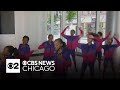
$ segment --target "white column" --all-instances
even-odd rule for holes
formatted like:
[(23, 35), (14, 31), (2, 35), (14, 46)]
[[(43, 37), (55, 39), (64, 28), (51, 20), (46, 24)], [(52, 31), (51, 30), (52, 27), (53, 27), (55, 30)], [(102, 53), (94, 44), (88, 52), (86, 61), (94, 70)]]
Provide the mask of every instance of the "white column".
[[(63, 11), (61, 11), (61, 15), (60, 22), (61, 22), (60, 27), (60, 33), (62, 32), (63, 28)], [(61, 34), (60, 34), (60, 38), (62, 38)]]
[[(78, 16), (77, 21), (77, 26), (80, 27), (81, 27), (81, 11), (78, 11), (78, 14), (77, 18)], [(77, 31), (77, 35), (81, 34), (80, 33), (78, 29)]]
[[(77, 16), (77, 25), (78, 27), (81, 27), (81, 11), (78, 11), (78, 16)], [(80, 35), (80, 31), (79, 30), (77, 30), (77, 35)], [(76, 49), (76, 52), (80, 52), (80, 49), (78, 48)], [(80, 40), (78, 41), (80, 43)], [(77, 28), (77, 29), (79, 29)]]
[(51, 11), (51, 34), (53, 34), (54, 26), (54, 11)]
[[(66, 11), (62, 11), (61, 24), (61, 32), (62, 32), (66, 25)], [(61, 37), (63, 40), (65, 39), (61, 36)]]
[[(107, 11), (106, 24), (106, 32), (109, 33), (107, 32), (112, 31), (112, 35), (111, 35), (112, 37), (115, 33), (116, 34), (118, 39), (120, 40), (120, 24), (119, 26), (120, 20), (120, 11)], [(118, 71), (120, 71), (120, 47), (118, 48), (117, 49), (115, 53), (114, 58), (115, 68), (118, 74)], [(112, 42), (115, 43), (117, 42)]]
[[(119, 26), (120, 22), (120, 11), (116, 11), (116, 13), (115, 11), (116, 17), (115, 24), (116, 22), (115, 27), (116, 27), (114, 31), (114, 32), (117, 36), (117, 37), (119, 40), (120, 42), (120, 24)], [(115, 64), (117, 67), (117, 72), (119, 72), (120, 70), (120, 47), (118, 47), (114, 56), (115, 56)]]
[[(42, 20), (41, 17), (39, 17), (39, 23), (40, 23), (39, 28), (41, 28), (41, 30), (39, 30), (39, 33), (41, 33), (41, 36), (40, 37), (42, 36), (42, 39), (43, 41), (47, 40), (47, 11), (41, 11), (42, 12)], [(42, 30), (42, 31), (41, 31)]]
[(106, 35), (110, 30), (112, 34), (111, 34), (113, 37), (114, 33), (114, 32), (116, 28), (115, 24), (116, 26), (116, 12), (114, 11), (107, 11), (106, 18)]
[(100, 11), (97, 11), (96, 14), (96, 32), (95, 30), (96, 33), (100, 31), (99, 27), (100, 23)]
[(119, 26), (120, 22), (120, 11), (116, 11), (115, 14), (116, 18), (115, 16), (115, 22), (114, 20), (115, 24), (114, 27), (115, 27), (114, 31), (114, 35), (115, 33), (120, 40), (120, 24)]

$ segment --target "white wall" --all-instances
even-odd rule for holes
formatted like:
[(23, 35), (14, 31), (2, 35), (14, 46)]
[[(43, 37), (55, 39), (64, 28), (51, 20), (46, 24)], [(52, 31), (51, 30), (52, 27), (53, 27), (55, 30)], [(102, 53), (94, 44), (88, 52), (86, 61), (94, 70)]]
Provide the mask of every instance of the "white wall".
[[(106, 32), (112, 31), (112, 37), (115, 33), (116, 34), (118, 39), (120, 40), (120, 24), (119, 26), (120, 22), (120, 11), (107, 11), (107, 17), (106, 21), (107, 19), (106, 24)], [(114, 64), (116, 67), (115, 68), (118, 74), (120, 71), (120, 48), (119, 46), (116, 50), (116, 51), (114, 55)], [(116, 43), (115, 41), (114, 43)]]
[(7, 35), (3, 34), (0, 34), (0, 52), (2, 51), (5, 46), (10, 45), (14, 45), (12, 46), (18, 47), (21, 42), (22, 42), (22, 38), (24, 35), (28, 35), (30, 38), (29, 44), (32, 50), (33, 49), (37, 49), (39, 45), (40, 44), (44, 41), (46, 40), (46, 35), (47, 25), (46, 21), (47, 23), (47, 15), (46, 11), (15, 11), (15, 34), (10, 35), (6, 34)]
[[(119, 40), (120, 42), (120, 24), (119, 26), (120, 22), (120, 11), (116, 11), (116, 22), (115, 27), (116, 27), (114, 32), (117, 36), (117, 37)], [(119, 71), (120, 73), (120, 47), (118, 47), (114, 56), (115, 56), (115, 63), (117, 67), (117, 71)]]
[(47, 27), (47, 23), (44, 21), (46, 21), (45, 18), (46, 20), (45, 16), (46, 12), (40, 11), (27, 11), (29, 12), (25, 12), (24, 15), (24, 27), (25, 35), (27, 35), (31, 38), (30, 39), (29, 43), (32, 49), (37, 49), (40, 43), (41, 43), (46, 40), (46, 36), (47, 36), (46, 32), (47, 28), (45, 27)]

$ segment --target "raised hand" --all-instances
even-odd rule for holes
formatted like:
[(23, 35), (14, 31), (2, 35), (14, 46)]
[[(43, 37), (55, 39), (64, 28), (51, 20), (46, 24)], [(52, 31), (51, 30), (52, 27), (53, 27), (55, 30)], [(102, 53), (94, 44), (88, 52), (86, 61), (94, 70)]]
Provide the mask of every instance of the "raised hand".
[(68, 26), (67, 26), (66, 29), (70, 27)]
[(77, 29), (80, 30), (82, 30), (82, 27), (78, 27), (77, 25)]
[(83, 27), (81, 25), (80, 29), (83, 30)]

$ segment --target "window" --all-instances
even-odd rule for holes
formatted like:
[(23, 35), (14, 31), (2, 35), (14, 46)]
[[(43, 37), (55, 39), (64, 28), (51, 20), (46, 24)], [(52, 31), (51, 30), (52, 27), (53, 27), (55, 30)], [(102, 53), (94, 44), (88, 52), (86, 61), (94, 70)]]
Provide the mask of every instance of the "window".
[(48, 11), (47, 20), (47, 35), (52, 34), (53, 34), (54, 38), (54, 40), (58, 38), (60, 38), (60, 26), (61, 22), (60, 24), (61, 15), (61, 11)]
[(96, 26), (95, 22), (96, 24), (96, 11), (82, 11), (81, 18), (81, 25), (84, 31), (84, 37), (86, 37), (87, 33), (90, 31), (95, 32), (96, 28), (95, 24)]
[(51, 32), (51, 14), (49, 10), (47, 13), (47, 37)]
[(103, 33), (103, 37), (105, 37), (106, 24), (106, 11), (101, 11), (100, 14), (100, 18), (99, 31), (101, 31)]
[(59, 11), (54, 11), (54, 30), (53, 28), (54, 32), (53, 30), (54, 38), (54, 40), (58, 38), (60, 38), (60, 27), (61, 21), (60, 23), (61, 16), (61, 12)]
[(66, 26), (71, 26), (68, 28), (70, 29), (66, 31), (66, 35), (70, 35), (70, 32), (72, 29), (76, 31), (77, 27), (76, 29), (77, 23), (77, 11), (66, 11)]
[[(78, 26), (76, 25), (81, 26), (84, 31), (84, 37), (83, 37), (78, 41), (81, 43), (87, 43), (87, 37), (86, 37), (89, 31), (91, 32), (98, 33), (96, 32), (101, 31), (103, 33), (103, 37), (105, 37), (106, 21), (106, 11), (48, 11), (48, 18), (49, 23), (47, 24), (48, 28), (48, 34), (52, 33), (54, 35), (54, 39), (59, 38), (60, 38), (60, 32), (62, 31), (59, 31), (65, 29), (63, 28), (69, 25), (70, 27), (70, 28), (66, 30), (65, 34), (68, 35), (70, 35), (70, 30), (74, 29), (76, 32), (76, 34), (80, 35), (78, 34), (80, 33), (75, 30), (77, 30), (76, 26)], [(61, 38), (65, 41), (66, 43), (66, 39), (65, 38)], [(77, 51), (77, 52), (81, 52), (79, 48)], [(98, 18), (99, 15), (99, 20)], [(62, 20), (62, 24), (61, 22)], [(80, 25), (78, 25), (79, 23)], [(99, 12), (101, 13), (98, 13)]]
[(0, 34), (15, 34), (15, 29), (14, 16), (14, 11), (0, 11)]
[[(70, 32), (72, 29), (75, 30), (76, 34), (77, 34), (76, 28), (77, 30), (76, 25), (77, 27), (77, 17), (78, 19), (77, 14), (79, 12), (75, 11), (65, 11), (65, 21), (64, 19), (65, 23), (65, 27), (68, 26), (69, 26), (69, 30), (68, 28), (65, 33), (66, 35), (70, 35)], [(61, 38), (66, 42), (67, 40), (65, 38)]]
[[(80, 25), (78, 26), (81, 26), (83, 28), (84, 32), (84, 37), (82, 38), (81, 39), (82, 42), (80, 43), (86, 43), (87, 41), (87, 37), (86, 37), (89, 31), (91, 32), (98, 33), (96, 32), (100, 31), (102, 32), (104, 37), (105, 37), (106, 21), (106, 11), (48, 11), (48, 19), (49, 23), (47, 23), (48, 30), (48, 34), (52, 33), (54, 35), (54, 39), (59, 38), (60, 38), (60, 31), (61, 33), (60, 29), (61, 30), (65, 29), (63, 28), (69, 25), (70, 27), (70, 28), (66, 30), (65, 34), (68, 35), (70, 35), (70, 30), (74, 29), (75, 30), (77, 34), (80, 34), (76, 31), (77, 29), (76, 27), (79, 23)], [(96, 19), (98, 17), (95, 15), (98, 15), (97, 12), (100, 12), (99, 15), (100, 20)], [(62, 38), (65, 42), (67, 40), (63, 38)], [(79, 18), (78, 19), (78, 14), (80, 14)], [(99, 27), (99, 30), (96, 28)], [(63, 21), (61, 24), (61, 20)], [(62, 29), (61, 28), (62, 25)], [(99, 26), (96, 26), (97, 25)]]

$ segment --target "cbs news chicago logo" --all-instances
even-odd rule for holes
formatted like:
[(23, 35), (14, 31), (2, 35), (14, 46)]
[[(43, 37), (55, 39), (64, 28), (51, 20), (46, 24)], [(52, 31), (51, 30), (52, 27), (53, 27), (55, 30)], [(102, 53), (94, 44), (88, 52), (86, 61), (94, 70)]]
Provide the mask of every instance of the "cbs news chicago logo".
[(20, 59), (6, 59), (6, 73), (20, 73)]
[[(50, 71), (52, 72), (55, 71), (55, 61), (54, 60), (52, 61), (22, 61), (22, 69), (21, 67), (22, 71), (26, 71), (24, 72), (29, 71), (47, 71), (45, 72)], [(20, 73), (20, 59), (6, 59), (6, 73)]]

